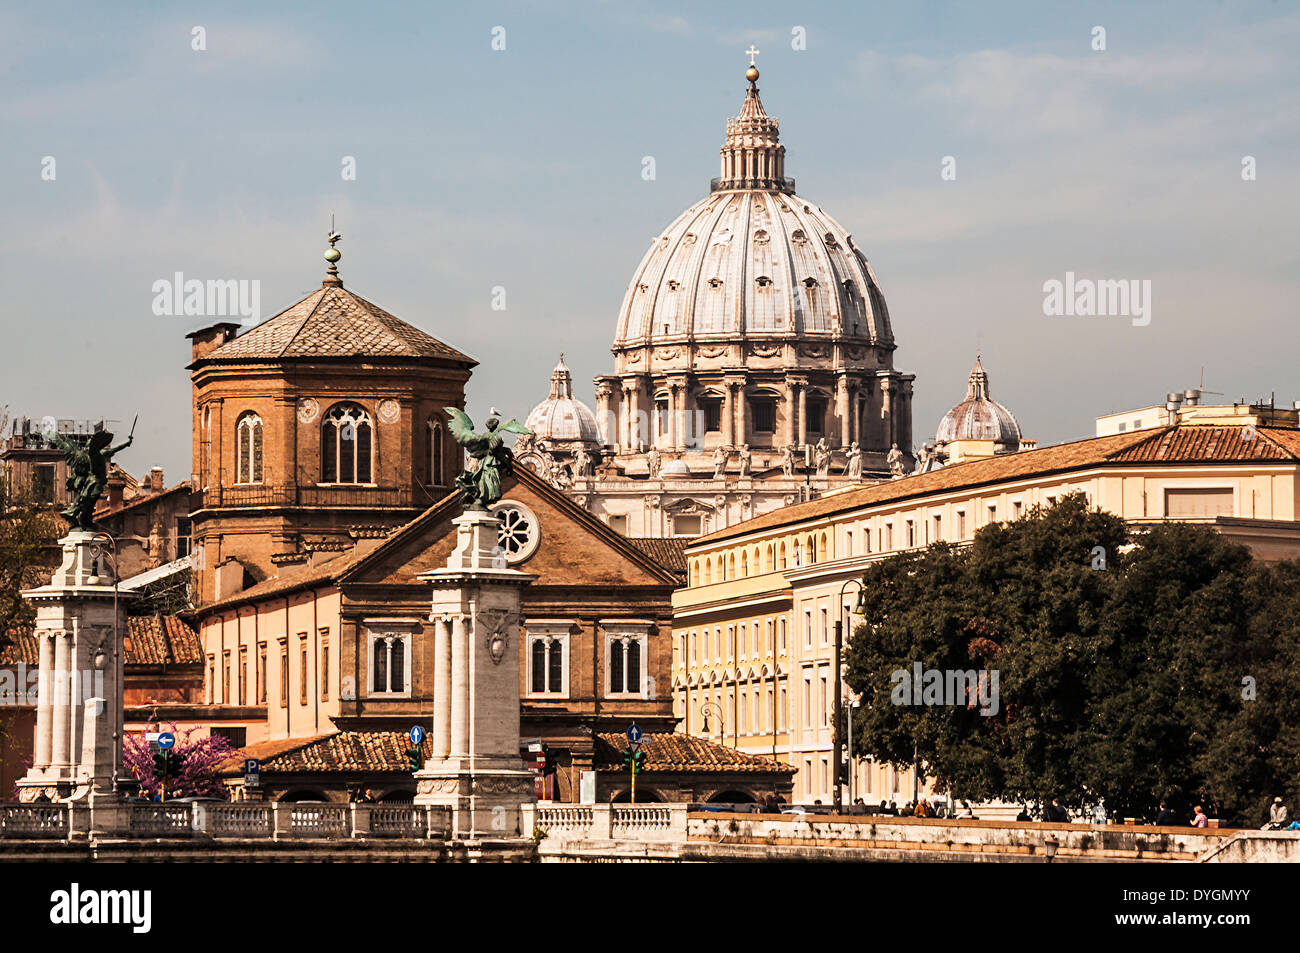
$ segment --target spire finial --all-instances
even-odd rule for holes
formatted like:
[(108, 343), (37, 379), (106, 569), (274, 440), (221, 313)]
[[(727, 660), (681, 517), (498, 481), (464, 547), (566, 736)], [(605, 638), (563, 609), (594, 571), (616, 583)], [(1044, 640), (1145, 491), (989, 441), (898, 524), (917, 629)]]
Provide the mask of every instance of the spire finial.
[(749, 68), (746, 72), (746, 77), (751, 84), (755, 84), (760, 75), (755, 65), (755, 58), (760, 52), (752, 43), (751, 46), (745, 53), (750, 57), (750, 64)]
[(334, 228), (334, 216), (331, 214), (331, 226), (327, 237), (330, 247), (325, 251), (323, 256), (329, 263), (327, 270), (327, 276), (322, 285), (342, 286), (342, 282), (339, 273), (337, 263), (341, 258), (341, 253), (335, 246), (342, 236)]

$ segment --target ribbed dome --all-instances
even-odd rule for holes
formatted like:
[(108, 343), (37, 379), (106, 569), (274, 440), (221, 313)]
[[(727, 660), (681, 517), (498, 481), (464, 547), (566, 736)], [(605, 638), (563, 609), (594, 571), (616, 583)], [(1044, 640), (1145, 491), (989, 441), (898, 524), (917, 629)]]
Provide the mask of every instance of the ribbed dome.
[(838, 335), (888, 347), (894, 344), (887, 309), (872, 269), (845, 229), (822, 209), (793, 194), (794, 180), (784, 177), (785, 147), (778, 142), (777, 121), (767, 116), (752, 82), (739, 117), (729, 121), (722, 153), (722, 176), (714, 180), (712, 193), (679, 216), (651, 245), (628, 287), (618, 321), (614, 351), (699, 339), (713, 343), (743, 336), (804, 336), (824, 340)]
[(573, 397), (571, 373), (562, 356), (552, 373), (550, 390), (548, 398), (534, 407), (527, 417), (526, 425), (532, 433), (533, 442), (545, 440), (554, 443), (580, 442), (594, 446), (601, 444), (602, 440), (596, 417), (590, 408)]
[(988, 375), (977, 356), (977, 361), (968, 378), (968, 390), (966, 398), (943, 417), (939, 424), (935, 439), (937, 445), (960, 440), (996, 441), (1000, 452), (1016, 452), (1019, 448), (1022, 436), (1020, 427), (1011, 411), (989, 397)]

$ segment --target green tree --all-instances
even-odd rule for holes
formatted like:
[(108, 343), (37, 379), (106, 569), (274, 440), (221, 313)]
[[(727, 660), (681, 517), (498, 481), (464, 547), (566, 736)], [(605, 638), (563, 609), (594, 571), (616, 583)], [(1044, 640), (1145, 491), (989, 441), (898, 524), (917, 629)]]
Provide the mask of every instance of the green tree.
[(29, 487), (11, 487), (7, 477), (0, 474), (0, 648), (12, 643), (14, 635), (29, 628), (34, 620), (34, 613), (29, 604), (21, 596), (21, 591), (48, 582), (51, 547), (58, 536), (59, 522), (51, 506), (34, 501)]
[[(1300, 749), (1300, 564), (1258, 566), (1247, 551), (1204, 525), (1161, 524), (1132, 538), (1120, 518), (1090, 509), (1080, 494), (1012, 522), (984, 527), (964, 550), (943, 544), (881, 560), (866, 572), (868, 618), (849, 642), (847, 679), (865, 705), (854, 721), (857, 750), (900, 766), (911, 763), (913, 744), (940, 790), (954, 790), (964, 797), (1041, 802), (1054, 796), (1078, 809), (1103, 800), (1112, 814), (1151, 816), (1162, 799), (1185, 809), (1197, 800), (1226, 817), (1254, 820), (1273, 794), (1297, 797), (1294, 769)], [(998, 674), (998, 711), (986, 717), (973, 697), (961, 706), (894, 704), (894, 672), (909, 672), (918, 661), (926, 669), (984, 669)], [(1258, 682), (1258, 701), (1241, 698), (1246, 675)]]

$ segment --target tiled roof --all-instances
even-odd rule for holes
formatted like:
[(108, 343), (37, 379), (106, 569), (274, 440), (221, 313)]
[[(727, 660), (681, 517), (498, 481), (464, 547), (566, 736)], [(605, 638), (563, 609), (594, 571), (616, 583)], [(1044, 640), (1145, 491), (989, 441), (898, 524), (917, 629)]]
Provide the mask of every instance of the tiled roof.
[(630, 537), (626, 540), (637, 549), (647, 555), (666, 568), (683, 575), (688, 571), (685, 553), (686, 539), (680, 538), (656, 538)]
[[(233, 759), (219, 766), (222, 773), (242, 773), (242, 759), (246, 757), (260, 758), (262, 773), (342, 773), (375, 772), (410, 773), (410, 767), (405, 752), (410, 746), (410, 740), (404, 731), (343, 731), (293, 742), (272, 742), (246, 747), (237, 762)], [(427, 734), (422, 745), (425, 760), (432, 758), (432, 739)]]
[[(678, 772), (775, 773), (794, 774), (797, 770), (788, 764), (743, 753), (694, 736), (672, 733), (648, 733), (643, 736), (640, 749), (646, 753), (646, 773), (667, 773)], [(621, 733), (598, 733), (596, 737), (594, 762), (598, 770), (623, 770), (623, 754), (629, 746), (626, 736)]]
[(1146, 439), (1109, 457), (1112, 462), (1192, 462), (1293, 460), (1297, 458), (1296, 447), (1288, 448), (1287, 443), (1293, 443), (1298, 432), (1247, 428), (1242, 426), (1181, 425), (1177, 427), (1163, 428)]
[(0, 666), (13, 666), (23, 662), (30, 668), (35, 667), (39, 664), (39, 653), (36, 639), (31, 630), (16, 632), (11, 630), (8, 634), (9, 644), (0, 647)]
[(157, 493), (147, 492), (133, 497), (114, 509), (107, 500), (101, 500), (95, 510), (95, 520), (101, 520), (113, 517), (135, 507), (156, 501), (160, 501), (171, 495), (182, 491), (188, 494), (192, 489), (190, 481), (186, 481)]
[(297, 358), (383, 357), (404, 358), (435, 358), (475, 364), (473, 359), (396, 317), (341, 286), (329, 283), (279, 314), (205, 355), (195, 365), (215, 361), (278, 360)]
[[(158, 614), (153, 616), (128, 617), (128, 633), (124, 639), (124, 665), (184, 664), (201, 663), (203, 659), (201, 642), (196, 632), (181, 619)], [(14, 643), (0, 650), (0, 665), (13, 665), (22, 662), (31, 667), (39, 665), (39, 652), (35, 635), (30, 631), (10, 635)]]
[(124, 640), (124, 665), (147, 665), (201, 663), (203, 659), (202, 645), (198, 634), (180, 618), (158, 614), (153, 616), (132, 617), (128, 619), (128, 633)]
[(1163, 464), (1300, 460), (1300, 431), (1256, 428), (1256, 441), (1242, 441), (1242, 426), (1185, 425), (1097, 437), (942, 467), (926, 473), (860, 487), (780, 509), (701, 537), (691, 544), (717, 542), (772, 527), (787, 525), (873, 505), (902, 501), (934, 493), (978, 487), (1108, 464)]

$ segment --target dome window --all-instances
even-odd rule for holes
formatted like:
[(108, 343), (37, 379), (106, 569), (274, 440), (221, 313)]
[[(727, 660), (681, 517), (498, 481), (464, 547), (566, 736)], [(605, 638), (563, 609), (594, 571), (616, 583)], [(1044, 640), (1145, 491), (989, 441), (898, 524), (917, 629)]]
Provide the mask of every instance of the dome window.
[(693, 233), (687, 233), (682, 240), (682, 244), (685, 246), (693, 245), (697, 241), (697, 236)]
[(723, 283), (722, 279), (716, 277), (709, 279), (708, 283), (710, 288), (715, 291), (719, 290), (722, 287)]
[(796, 229), (791, 235), (791, 242), (797, 245), (801, 245), (807, 243), (807, 237), (802, 229)]
[(810, 276), (804, 279), (803, 283), (806, 288), (811, 289), (817, 287), (818, 283), (816, 279)]
[(670, 280), (668, 283), (668, 287), (670, 291), (677, 291), (680, 286), (680, 282), (676, 280)]
[(760, 289), (764, 289), (769, 287), (772, 283), (771, 277), (763, 275), (765, 276), (759, 276), (756, 281)]
[(643, 294), (648, 291), (648, 285), (644, 283), (640, 283), (638, 286), (639, 293)]
[(765, 229), (758, 229), (754, 235), (754, 243), (757, 245), (767, 245), (770, 239), (769, 234)]
[(828, 248), (835, 249), (840, 248), (839, 244), (833, 234), (828, 232), (825, 236), (825, 244)]

